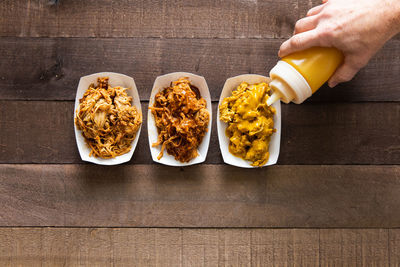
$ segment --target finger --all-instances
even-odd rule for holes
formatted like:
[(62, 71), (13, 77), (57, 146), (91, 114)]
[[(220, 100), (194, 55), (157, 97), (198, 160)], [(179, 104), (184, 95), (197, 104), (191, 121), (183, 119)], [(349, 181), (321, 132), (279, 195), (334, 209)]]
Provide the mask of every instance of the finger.
[(323, 5), (324, 4), (328, 2), (328, 0), (322, 0)]
[(340, 83), (349, 81), (355, 76), (359, 69), (356, 68), (349, 64), (344, 63), (344, 64), (337, 69), (333, 76), (329, 79), (328, 83), (329, 87), (333, 88), (334, 87), (338, 84)]
[(321, 12), (325, 5), (323, 4), (316, 6), (312, 8), (307, 12), (307, 16), (312, 16), (316, 15)]
[(310, 17), (306, 17), (301, 19), (296, 22), (295, 27), (294, 34), (297, 34), (315, 29), (318, 23), (318, 17), (316, 16), (312, 16)]
[(306, 32), (300, 33), (295, 35), (281, 45), (278, 55), (281, 58), (294, 52), (307, 49), (308, 48), (316, 46), (320, 46), (320, 41), (317, 35), (317, 34), (316, 30), (312, 30)]

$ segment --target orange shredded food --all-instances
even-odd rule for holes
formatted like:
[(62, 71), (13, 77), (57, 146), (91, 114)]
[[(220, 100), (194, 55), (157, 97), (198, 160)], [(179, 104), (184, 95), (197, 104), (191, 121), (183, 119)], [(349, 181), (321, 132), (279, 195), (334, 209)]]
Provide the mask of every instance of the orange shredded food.
[(98, 78), (98, 85), (91, 84), (80, 101), (79, 109), (75, 119), (75, 123), (78, 129), (81, 130), (87, 144), (91, 149), (90, 156), (100, 157), (107, 159), (115, 157), (129, 152), (131, 148), (131, 144), (134, 139), (142, 121), (141, 115), (131, 103), (133, 98), (126, 93), (127, 88), (117, 87), (112, 87), (108, 84), (109, 78), (107, 77)]
[(208, 129), (210, 115), (207, 109), (207, 104), (205, 99), (201, 97), (198, 89), (189, 82), (188, 78), (181, 78), (176, 81), (172, 82), (170, 86), (164, 89), (155, 95), (154, 105), (149, 108), (154, 117), (158, 133), (158, 138), (157, 142), (152, 144), (154, 146), (162, 145), (160, 154), (158, 155), (158, 159), (161, 159), (165, 150), (177, 160), (181, 162), (188, 162), (198, 156), (197, 149)]

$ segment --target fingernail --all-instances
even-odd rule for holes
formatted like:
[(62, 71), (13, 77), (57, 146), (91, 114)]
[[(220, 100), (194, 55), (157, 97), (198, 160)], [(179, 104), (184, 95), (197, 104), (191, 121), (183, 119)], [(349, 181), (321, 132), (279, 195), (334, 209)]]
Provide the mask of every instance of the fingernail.
[(281, 59), (284, 55), (284, 49), (283, 51), (281, 47), (278, 52), (278, 55)]
[(328, 86), (331, 88), (335, 87), (337, 84), (337, 82), (328, 82)]

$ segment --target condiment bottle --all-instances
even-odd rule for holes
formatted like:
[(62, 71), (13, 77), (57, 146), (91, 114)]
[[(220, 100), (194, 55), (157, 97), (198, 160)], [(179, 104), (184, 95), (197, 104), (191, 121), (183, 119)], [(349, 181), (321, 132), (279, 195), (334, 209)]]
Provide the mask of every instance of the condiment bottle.
[(313, 47), (302, 51), (294, 53), (282, 58), (270, 72), (270, 78), (272, 79), (269, 85), (274, 92), (267, 101), (267, 104), (270, 105), (279, 99), (286, 103), (293, 102), (297, 104), (300, 104), (314, 93), (333, 75), (336, 70), (343, 62), (343, 54), (335, 48), (317, 47)]

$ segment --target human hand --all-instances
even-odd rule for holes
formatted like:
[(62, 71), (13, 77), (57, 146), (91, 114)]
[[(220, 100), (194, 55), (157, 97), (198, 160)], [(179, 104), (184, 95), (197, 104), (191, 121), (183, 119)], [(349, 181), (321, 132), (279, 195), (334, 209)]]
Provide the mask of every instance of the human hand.
[(344, 55), (344, 61), (327, 83), (330, 87), (334, 87), (339, 83), (351, 80), (359, 70), (365, 66), (371, 58), (384, 44), (388, 40), (400, 31), (400, 0), (360, 0), (356, 1), (348, 0), (324, 0), (322, 4), (309, 10), (306, 17), (301, 19), (296, 23), (293, 37), (283, 43), (280, 48), (279, 57), (283, 57), (294, 52), (317, 46), (324, 47), (334, 47), (340, 50)]

